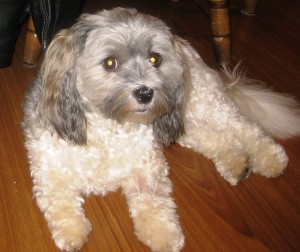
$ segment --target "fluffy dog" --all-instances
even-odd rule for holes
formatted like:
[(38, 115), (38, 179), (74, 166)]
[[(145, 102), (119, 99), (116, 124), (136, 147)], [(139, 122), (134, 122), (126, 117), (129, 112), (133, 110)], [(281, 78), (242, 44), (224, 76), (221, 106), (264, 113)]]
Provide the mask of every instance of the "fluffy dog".
[(56, 244), (61, 250), (71, 251), (79, 249), (83, 246), (91, 229), (91, 224), (86, 218), (82, 208), (83, 196), (91, 194), (104, 195), (121, 187), (127, 200), (137, 237), (154, 251), (178, 251), (184, 246), (184, 238), (171, 194), (172, 186), (168, 176), (168, 165), (162, 151), (162, 146), (177, 142), (184, 146), (190, 147), (212, 160), (220, 174), (233, 186), (251, 171), (270, 177), (278, 176), (287, 165), (288, 159), (284, 151), (266, 132), (271, 132), (274, 136), (288, 137), (300, 133), (299, 111), (292, 107), (296, 105), (292, 99), (255, 86), (244, 85), (246, 79), (238, 74), (227, 71), (221, 75), (204, 64), (197, 52), (185, 41), (173, 35), (165, 24), (157, 18), (139, 13), (133, 9), (118, 8), (108, 11), (102, 11), (94, 15), (83, 15), (72, 28), (61, 31), (55, 38), (47, 50), (39, 73), (27, 97), (25, 106), (24, 129), (34, 187), (33, 191), (39, 207), (44, 214)]

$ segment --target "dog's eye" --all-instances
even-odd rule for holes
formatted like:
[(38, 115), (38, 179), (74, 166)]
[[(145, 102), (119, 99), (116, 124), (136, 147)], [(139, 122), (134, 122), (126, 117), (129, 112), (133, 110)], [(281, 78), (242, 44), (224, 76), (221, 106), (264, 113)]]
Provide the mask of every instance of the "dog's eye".
[(117, 68), (118, 67), (118, 63), (116, 59), (113, 57), (110, 57), (106, 58), (103, 62), (103, 67), (108, 70), (112, 70)]
[(151, 53), (149, 57), (150, 62), (153, 66), (157, 68), (158, 67), (160, 66), (162, 60), (161, 56), (157, 53)]

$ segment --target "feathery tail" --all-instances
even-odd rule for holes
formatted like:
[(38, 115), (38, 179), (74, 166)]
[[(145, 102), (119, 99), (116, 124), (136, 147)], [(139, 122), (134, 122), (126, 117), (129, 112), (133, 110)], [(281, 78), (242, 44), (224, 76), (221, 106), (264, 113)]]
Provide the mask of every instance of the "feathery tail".
[(300, 107), (294, 98), (288, 95), (277, 93), (269, 89), (259, 82), (245, 77), (245, 75), (241, 69), (239, 63), (231, 72), (227, 67), (223, 66), (223, 72), (225, 77), (226, 91), (228, 95), (238, 106), (241, 112), (250, 119), (259, 123), (265, 130), (267, 132), (273, 136), (279, 138), (289, 138), (300, 134)]

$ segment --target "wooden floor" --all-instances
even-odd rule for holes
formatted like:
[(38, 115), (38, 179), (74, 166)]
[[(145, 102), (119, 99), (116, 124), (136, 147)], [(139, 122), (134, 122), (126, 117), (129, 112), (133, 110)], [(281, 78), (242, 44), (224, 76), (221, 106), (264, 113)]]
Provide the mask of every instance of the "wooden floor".
[[(177, 145), (165, 149), (165, 154), (171, 167), (171, 176), (174, 186), (174, 196), (177, 204), (181, 222), (186, 238), (186, 245), (182, 251), (300, 251), (300, 137), (281, 142), (290, 158), (288, 168), (282, 176), (275, 179), (267, 179), (256, 174), (233, 188), (221, 178), (210, 162), (203, 157)], [(0, 251), (21, 252), (47, 252), (57, 251), (51, 237), (44, 219), (32, 197), (32, 185), (29, 172), (21, 127), (22, 115), (22, 105), (25, 93), (37, 70), (23, 66), (21, 62), (22, 56), (24, 32), (21, 32), (12, 66), (5, 69), (0, 69)], [(299, 16), (300, 2), (295, 0), (275, 1), (259, 1), (257, 10), (258, 16), (249, 17), (238, 14), (239, 1), (232, 3), (236, 6), (232, 9), (233, 63), (243, 60), (243, 64), (247, 67), (250, 77), (262, 80), (278, 91), (293, 93), (300, 101), (300, 21)], [(134, 235), (132, 225), (125, 202), (119, 191), (104, 198), (92, 196), (86, 199), (85, 212), (94, 226), (88, 242), (81, 251), (149, 251), (149, 249), (139, 242)], [(125, 1), (103, 0), (99, 3), (89, 0), (90, 5), (84, 8), (89, 11), (95, 11), (94, 5), (98, 8), (108, 8), (119, 5), (136, 7), (140, 10), (159, 16), (171, 26), (174, 31), (191, 42), (210, 66), (216, 67), (211, 46), (209, 18), (189, 0), (176, 2), (145, 0)]]

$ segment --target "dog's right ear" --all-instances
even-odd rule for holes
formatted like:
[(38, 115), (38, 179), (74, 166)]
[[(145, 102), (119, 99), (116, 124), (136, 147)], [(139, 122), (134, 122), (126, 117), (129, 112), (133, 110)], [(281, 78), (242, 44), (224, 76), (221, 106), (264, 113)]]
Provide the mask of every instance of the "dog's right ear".
[(63, 30), (53, 39), (46, 51), (44, 60), (38, 78), (42, 83), (42, 91), (37, 106), (37, 111), (40, 118), (44, 124), (53, 128), (61, 138), (79, 145), (85, 144), (87, 140), (86, 129), (86, 119), (82, 102), (78, 91), (76, 87), (76, 81), (77, 77), (75, 67), (78, 50), (74, 42), (74, 32), (72, 28)]

